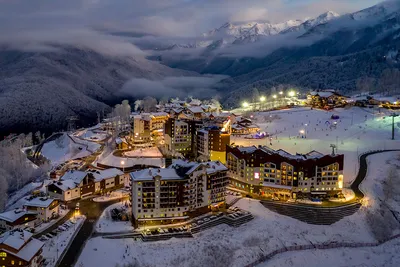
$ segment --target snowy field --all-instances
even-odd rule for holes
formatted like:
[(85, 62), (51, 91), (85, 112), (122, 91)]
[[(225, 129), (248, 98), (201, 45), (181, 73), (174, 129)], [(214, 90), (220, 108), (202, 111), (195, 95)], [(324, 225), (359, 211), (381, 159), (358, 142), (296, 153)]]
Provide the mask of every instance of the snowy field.
[(129, 221), (113, 221), (110, 214), (111, 210), (117, 208), (117, 209), (126, 208), (125, 206), (125, 202), (121, 202), (123, 203), (117, 203), (110, 206), (105, 209), (96, 224), (96, 232), (103, 233), (111, 233), (126, 232), (133, 231), (134, 229), (131, 222)]
[[(345, 154), (344, 174), (345, 184), (348, 185), (354, 179), (358, 169), (358, 155), (369, 150), (384, 149), (400, 149), (400, 117), (395, 118), (395, 132), (397, 140), (391, 140), (391, 127), (392, 117), (384, 117), (389, 115), (389, 111), (384, 109), (379, 110), (355, 107), (348, 109), (335, 109), (334, 111), (312, 110), (309, 108), (300, 108), (267, 112), (255, 113), (254, 122), (260, 126), (261, 130), (269, 133), (273, 135), (272, 140), (267, 138), (258, 140), (232, 136), (230, 141), (238, 145), (248, 146), (255, 145), (265, 145), (275, 149), (283, 149), (290, 153), (307, 153), (313, 150), (316, 150), (322, 153), (332, 153), (331, 144), (337, 145), (337, 153)], [(338, 115), (340, 119), (334, 120), (330, 119), (332, 115)], [(299, 132), (304, 130), (304, 134)]]
[(324, 266), (358, 266), (362, 267), (373, 266), (398, 267), (400, 262), (400, 240), (394, 240), (380, 246), (371, 248), (349, 248), (325, 250), (312, 250), (296, 252), (288, 252), (275, 257), (269, 261), (258, 266), (261, 267), (280, 267), (284, 266), (303, 267), (320, 267), (322, 261)]
[(56, 262), (63, 252), (67, 247), (69, 243), (72, 239), (83, 223), (85, 221), (86, 217), (82, 215), (76, 217), (76, 224), (65, 231), (60, 232), (57, 236), (52, 238), (46, 241), (44, 246), (42, 255), (48, 261), (47, 267), (51, 267), (56, 266)]
[(81, 139), (89, 141), (94, 141), (99, 142), (105, 140), (107, 137), (108, 136), (106, 132), (93, 129), (83, 129), (85, 130), (78, 131), (74, 133), (74, 137), (75, 136)]
[(163, 156), (159, 149), (156, 147), (152, 147), (150, 148), (138, 149), (130, 151), (124, 152), (124, 156), (131, 157), (138, 157), (157, 158), (162, 158)]
[[(110, 154), (104, 158), (99, 160), (98, 163), (118, 168), (128, 167), (132, 167), (136, 165), (146, 165), (151, 166), (164, 167), (165, 165), (165, 160), (162, 158), (138, 158), (120, 157), (114, 156), (113, 153)], [(121, 163), (124, 162), (124, 164)]]
[[(367, 210), (379, 214), (377, 210), (384, 199), (383, 182), (386, 178), (389, 169), (399, 164), (398, 158), (400, 153), (391, 152), (369, 157), (369, 170), (365, 181), (362, 185), (362, 189), (366, 194), (368, 200), (358, 212), (330, 226), (310, 225), (302, 222), (270, 211), (262, 206), (258, 201), (244, 198), (234, 205), (253, 213), (255, 219), (237, 228), (233, 228), (226, 225), (221, 225), (198, 234), (192, 239), (173, 239), (168, 241), (144, 243), (126, 239), (112, 240), (99, 237), (89, 240), (80, 257), (77, 266), (82, 262), (86, 266), (113, 266), (136, 262), (141, 266), (207, 266), (211, 267), (228, 266), (243, 266), (258, 259), (261, 253), (266, 254), (285, 246), (322, 243), (327, 242), (375, 242), (376, 238), (367, 221)], [(400, 201), (388, 200), (393, 207), (400, 207)], [(400, 230), (393, 227), (391, 235), (397, 234)], [(360, 260), (364, 260), (365, 255), (361, 253)], [(316, 259), (320, 255), (324, 258), (326, 254), (317, 254)], [(290, 257), (290, 254), (284, 254), (283, 257)], [(364, 266), (375, 266), (371, 263)], [(326, 249), (323, 253), (330, 253)], [(332, 265), (336, 266), (349, 266), (347, 265)], [(332, 258), (337, 254), (332, 254)]]
[(25, 196), (29, 196), (31, 192), (37, 189), (39, 189), (42, 184), (42, 183), (31, 182), (26, 185), (22, 188), (11, 195), (9, 197), (7, 201), (6, 208), (7, 211), (13, 209), (21, 207), (26, 201)]
[(67, 161), (74, 159), (86, 157), (92, 154), (102, 146), (94, 142), (90, 142), (85, 140), (81, 140), (76, 137), (71, 136), (70, 138), (67, 134), (63, 134), (63, 135), (55, 140), (45, 143), (42, 148), (41, 152), (43, 156), (50, 160), (52, 165), (56, 166)]

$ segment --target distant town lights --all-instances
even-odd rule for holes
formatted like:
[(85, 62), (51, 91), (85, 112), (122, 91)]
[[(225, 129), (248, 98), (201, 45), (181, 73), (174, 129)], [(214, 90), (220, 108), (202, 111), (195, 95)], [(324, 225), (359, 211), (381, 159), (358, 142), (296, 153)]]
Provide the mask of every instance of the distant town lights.
[(261, 98), (260, 96), (260, 101), (263, 102), (267, 99), (265, 98), (267, 97), (263, 96)]
[(287, 94), (291, 97), (293, 97), (297, 94), (295, 93), (297, 92), (291, 91)]
[(241, 105), (245, 108), (249, 107), (249, 103), (245, 102)]
[(276, 99), (277, 97), (277, 95), (273, 95), (273, 98)]
[(279, 94), (282, 95), (283, 95), (283, 91), (280, 91)]

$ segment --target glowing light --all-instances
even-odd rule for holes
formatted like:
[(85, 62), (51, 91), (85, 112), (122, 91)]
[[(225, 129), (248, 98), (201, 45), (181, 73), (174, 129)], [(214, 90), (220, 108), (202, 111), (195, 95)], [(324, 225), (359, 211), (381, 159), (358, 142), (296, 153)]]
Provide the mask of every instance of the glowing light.
[(304, 134), (306, 132), (303, 130), (298, 131), (302, 134)]
[(397, 101), (392, 104), (396, 105), (398, 104), (398, 103)]
[(124, 165), (125, 163), (125, 161), (121, 161), (121, 165)]
[(260, 101), (263, 102), (267, 99), (263, 96), (261, 98), (260, 96)]
[(255, 172), (254, 174), (254, 178), (257, 179), (261, 178), (259, 177), (259, 173)]
[(249, 103), (245, 102), (241, 105), (245, 108), (249, 107)]
[(339, 189), (342, 189), (343, 187), (343, 175), (339, 175), (338, 180), (338, 185)]
[(291, 97), (293, 97), (297, 94), (293, 91), (291, 91), (287, 94)]
[(277, 95), (273, 95), (273, 98), (276, 99), (277, 97)]
[(282, 91), (278, 93), (281, 95), (283, 95), (283, 91)]

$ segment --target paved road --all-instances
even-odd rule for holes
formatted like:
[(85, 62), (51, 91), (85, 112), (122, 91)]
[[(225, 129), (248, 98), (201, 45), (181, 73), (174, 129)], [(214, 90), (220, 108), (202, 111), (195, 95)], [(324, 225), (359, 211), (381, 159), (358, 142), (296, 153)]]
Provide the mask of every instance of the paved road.
[[(91, 236), (93, 232), (95, 224), (97, 220), (100, 216), (106, 207), (118, 202), (121, 200), (115, 200), (107, 202), (95, 202), (90, 199), (80, 200), (80, 208), (81, 214), (86, 215), (87, 218), (72, 243), (65, 255), (63, 259), (58, 266), (69, 267), (74, 266), (86, 242)], [(127, 200), (124, 197), (123, 201)]]
[(39, 238), (43, 235), (47, 234), (58, 228), (59, 226), (63, 224), (72, 217), (74, 211), (73, 209), (69, 209), (71, 210), (62, 218), (53, 225), (48, 228), (45, 230), (39, 233), (35, 234), (34, 235), (35, 238)]

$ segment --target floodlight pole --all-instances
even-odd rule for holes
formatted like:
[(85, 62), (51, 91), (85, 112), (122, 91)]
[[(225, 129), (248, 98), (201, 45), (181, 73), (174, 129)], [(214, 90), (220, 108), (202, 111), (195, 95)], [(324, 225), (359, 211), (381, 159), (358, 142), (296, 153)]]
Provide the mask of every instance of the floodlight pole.
[(394, 140), (394, 132), (395, 134), (394, 129), (395, 129), (394, 126), (394, 118), (400, 116), (394, 113), (393, 112), (390, 116), (392, 117), (392, 140)]

